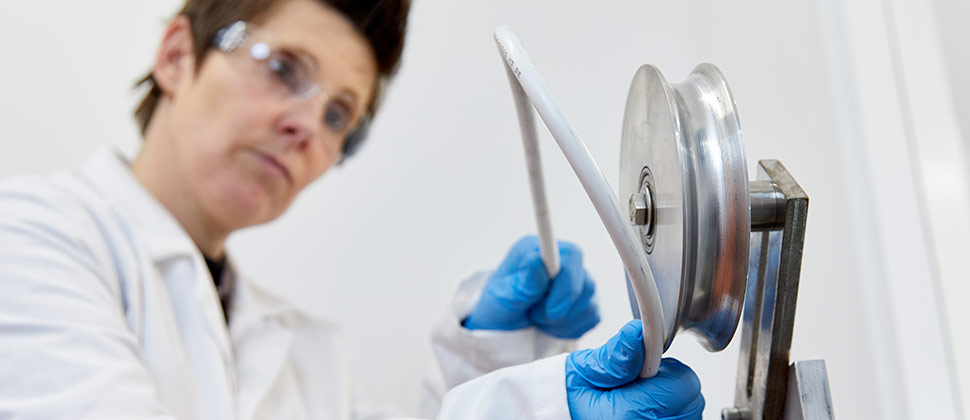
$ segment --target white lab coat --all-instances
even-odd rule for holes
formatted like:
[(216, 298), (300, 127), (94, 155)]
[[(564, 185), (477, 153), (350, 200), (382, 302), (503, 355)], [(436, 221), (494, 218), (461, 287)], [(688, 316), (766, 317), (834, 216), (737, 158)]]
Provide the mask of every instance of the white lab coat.
[[(0, 418), (33, 419), (85, 418), (168, 419), (360, 419), (366, 416), (354, 391), (350, 351), (335, 325), (310, 318), (229, 269), (227, 275), (236, 275), (237, 288), (227, 330), (214, 285), (200, 252), (169, 212), (137, 182), (122, 159), (105, 147), (80, 170), (39, 177), (19, 177), (0, 184)], [(469, 312), (484, 277), (479, 274), (460, 287), (453, 306), (434, 333), (433, 346), (437, 363), (424, 387), (423, 413), (445, 419), (569, 419), (564, 383), (563, 354), (500, 370), (561, 352), (565, 344), (533, 329), (505, 332), (463, 330), (457, 321)]]

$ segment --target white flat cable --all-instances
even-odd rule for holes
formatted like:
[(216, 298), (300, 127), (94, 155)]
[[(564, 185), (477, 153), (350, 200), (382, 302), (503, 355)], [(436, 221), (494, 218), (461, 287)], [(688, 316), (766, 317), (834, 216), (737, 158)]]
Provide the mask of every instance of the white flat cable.
[(540, 157), (537, 131), (529, 99), (518, 83), (511, 82), (516, 79), (510, 68), (506, 67), (520, 124), (520, 130), (522, 135), (531, 190), (540, 244), (540, 253), (544, 264), (550, 278), (555, 278), (560, 270), (560, 264), (558, 247), (552, 230), (551, 219), (546, 199), (541, 161)]
[[(534, 125), (527, 101), (532, 104), (554, 137), (587, 193), (606, 228), (619, 254), (629, 276), (641, 317), (645, 355), (644, 363), (640, 377), (652, 377), (658, 372), (665, 337), (661, 301), (654, 277), (639, 239), (624, 214), (618, 200), (585, 144), (549, 90), (531, 59), (521, 45), (511, 28), (503, 25), (496, 29), (494, 37), (506, 64), (519, 117), (529, 166), (529, 172), (542, 249), (543, 260), (548, 270), (552, 261), (545, 257), (554, 250), (548, 245), (556, 246), (552, 235), (546, 203)], [(558, 267), (558, 251), (554, 251), (555, 266)]]

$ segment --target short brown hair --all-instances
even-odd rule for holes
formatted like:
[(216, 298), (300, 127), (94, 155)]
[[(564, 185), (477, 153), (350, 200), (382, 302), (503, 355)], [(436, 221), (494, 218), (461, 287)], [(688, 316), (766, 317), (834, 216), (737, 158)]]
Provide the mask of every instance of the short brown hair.
[[(370, 114), (374, 113), (384, 87), (396, 71), (402, 54), (410, 0), (316, 0), (342, 13), (368, 41), (375, 55), (378, 69), (378, 79), (374, 97), (368, 108)], [(195, 48), (196, 70), (200, 68), (218, 31), (236, 21), (253, 21), (266, 16), (275, 7), (289, 0), (187, 0), (179, 14), (188, 18)], [(143, 135), (146, 131), (163, 93), (154, 81), (153, 75), (150, 71), (136, 86), (148, 85), (148, 91), (134, 111), (134, 115)]]

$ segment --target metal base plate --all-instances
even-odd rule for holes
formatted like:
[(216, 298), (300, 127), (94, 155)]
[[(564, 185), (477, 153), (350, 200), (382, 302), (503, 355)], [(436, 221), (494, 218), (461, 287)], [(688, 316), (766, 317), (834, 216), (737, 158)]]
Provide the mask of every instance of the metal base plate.
[[(681, 84), (669, 84), (656, 67), (644, 65), (636, 72), (628, 95), (622, 133), (619, 200), (624, 203), (634, 194), (643, 193), (651, 195), (651, 224), (638, 227), (660, 294), (663, 306), (666, 350), (680, 328), (696, 332), (702, 344), (710, 351), (721, 351), (731, 340), (737, 327), (744, 297), (748, 258), (748, 243), (751, 224), (747, 173), (740, 125), (733, 96), (719, 70), (711, 64), (700, 64)], [(634, 313), (650, 313), (635, 308)]]

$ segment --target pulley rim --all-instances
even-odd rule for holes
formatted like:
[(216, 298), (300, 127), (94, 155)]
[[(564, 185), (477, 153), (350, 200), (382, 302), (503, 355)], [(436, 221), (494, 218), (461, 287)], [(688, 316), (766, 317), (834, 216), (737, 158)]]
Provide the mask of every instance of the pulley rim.
[(750, 214), (747, 172), (741, 130), (734, 98), (721, 72), (714, 65), (702, 64), (695, 68), (683, 83), (669, 84), (655, 66), (645, 65), (637, 70), (629, 91), (622, 133), (620, 175), (620, 199), (625, 200), (637, 193), (652, 193), (654, 226), (633, 226), (639, 231), (661, 296), (664, 318), (666, 350), (680, 328), (694, 332), (705, 347), (712, 351), (722, 350), (731, 340), (739, 322), (745, 289), (750, 231)]

